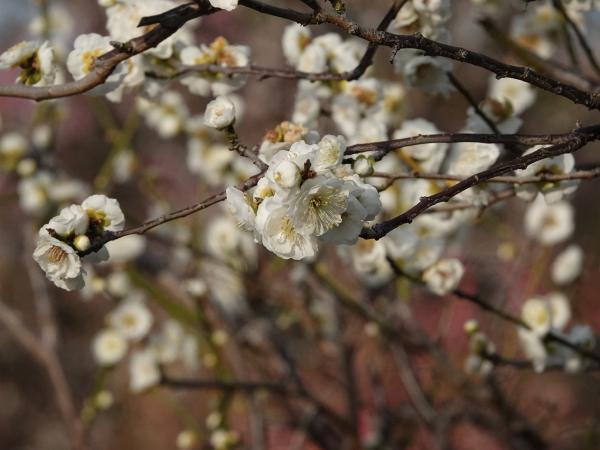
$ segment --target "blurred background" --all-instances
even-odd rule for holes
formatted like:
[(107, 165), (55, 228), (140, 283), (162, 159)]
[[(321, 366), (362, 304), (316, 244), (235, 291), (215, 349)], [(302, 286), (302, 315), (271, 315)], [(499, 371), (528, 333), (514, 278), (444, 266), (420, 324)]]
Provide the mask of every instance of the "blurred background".
[[(499, 367), (494, 375), (511, 429), (522, 440), (511, 440), (474, 411), (490, 402), (501, 402), (482, 380), (462, 374), (462, 367), (469, 350), (462, 323), (475, 317), (503, 354), (519, 355), (516, 329), (455, 298), (439, 298), (398, 285), (370, 290), (358, 283), (349, 264), (328, 247), (323, 254), (329, 272), (341, 285), (340, 290), (323, 288), (315, 281), (297, 282), (299, 266), (275, 258), (260, 247), (257, 270), (244, 279), (245, 299), (251, 306), (251, 317), (231, 320), (208, 304), (178, 298), (180, 280), (171, 271), (180, 250), (175, 229), (165, 242), (148, 236), (144, 253), (123, 267), (147, 291), (157, 323), (168, 316), (160, 297), (194, 306), (207, 313), (206, 336), (214, 341), (214, 331), (225, 330), (228, 335), (242, 334), (255, 344), (242, 350), (228, 341), (218, 352), (228, 370), (211, 365), (200, 347), (200, 366), (188, 378), (214, 378), (225, 374), (247, 379), (292, 380), (298, 375), (312, 395), (342, 417), (349, 411), (355, 430), (319, 431), (332, 437), (355, 432), (364, 444), (382, 423), (393, 424), (385, 445), (363, 444), (364, 448), (442, 448), (475, 449), (516, 448), (599, 449), (600, 388), (595, 373), (569, 374), (554, 372), (541, 374), (509, 367)], [(82, 411), (90, 449), (165, 449), (183, 447), (181, 430), (195, 430), (196, 448), (211, 448), (206, 419), (217, 410), (224, 414), (229, 428), (239, 432), (238, 448), (298, 449), (323, 447), (306, 430), (307, 407), (298, 400), (283, 401), (276, 393), (159, 387), (141, 395), (130, 393), (126, 363), (108, 372), (97, 368), (90, 347), (114, 303), (101, 294), (65, 293), (47, 282), (31, 260), (33, 232), (41, 225), (19, 207), (16, 176), (0, 173), (0, 301), (17, 311), (27, 328), (38, 334), (40, 329), (35, 306), (41, 291), (49, 299), (60, 335), (57, 350), (77, 411)], [(122, 103), (112, 103), (101, 97), (81, 96), (46, 103), (0, 98), (1, 133), (16, 131), (29, 136), (45, 108), (51, 108), (53, 163), (67, 174), (119, 200), (130, 227), (153, 216), (157, 202), (169, 210), (179, 209), (219, 191), (194, 175), (186, 168), (186, 140), (182, 137), (163, 140), (134, 113), (135, 101), (127, 96)], [(541, 248), (523, 234), (523, 203), (513, 199), (503, 208), (487, 210), (476, 225), (453, 241), (446, 253), (459, 257), (467, 269), (461, 286), (518, 315), (526, 296), (551, 290), (547, 268), (560, 248)], [(0, 328), (0, 449), (68, 449), (69, 440), (47, 373), (4, 329)], [(308, 311), (315, 301), (336, 306), (335, 296), (358, 298), (370, 307), (393, 304), (400, 317), (407, 304), (414, 320), (447, 355), (448, 368), (436, 365), (430, 355), (408, 342), (402, 345), (431, 402), (441, 410), (461, 409), (465, 417), (446, 424), (446, 443), (441, 443), (413, 410), (400, 363), (388, 354), (386, 340), (367, 317), (332, 306), (336, 320), (334, 339), (321, 331)], [(572, 240), (586, 250), (583, 275), (565, 291), (571, 301), (574, 319), (600, 331), (600, 316), (595, 305), (599, 282), (600, 218), (596, 210), (598, 181), (583, 182), (575, 195), (576, 230)], [(222, 34), (232, 43), (242, 43), (252, 48), (252, 63), (269, 67), (286, 67), (280, 40), (287, 22), (240, 8), (233, 13), (219, 13), (204, 19), (193, 31), (198, 43), (209, 43)], [(268, 129), (289, 118), (294, 102), (295, 83), (289, 80), (252, 78), (238, 93), (245, 101), (245, 112), (237, 127), (242, 143), (258, 144)], [(598, 120), (598, 114), (541, 91), (534, 106), (523, 115), (522, 134), (561, 133)], [(453, 0), (450, 27), (453, 43), (513, 63), (508, 51), (477, 23), (487, 13), (466, 0)], [(405, 118), (425, 117), (441, 130), (454, 133), (463, 127), (469, 103), (457, 92), (445, 98), (408, 88)], [(105, 11), (94, 1), (47, 1), (49, 8), (65, 13), (51, 38), (68, 53), (75, 37), (86, 32), (106, 33)], [(0, 51), (32, 37), (31, 24), (40, 15), (40, 4), (32, 0), (0, 0)], [(137, 156), (133, 178), (125, 183), (102, 184), (102, 171), (116, 139), (115, 132), (131, 121), (135, 122), (128, 144)], [(347, 0), (348, 14), (364, 26), (375, 27), (384, 14), (389, 1)], [(490, 74), (474, 67), (454, 64), (454, 73), (478, 101), (485, 97)], [(500, 30), (508, 29), (511, 16), (524, 10), (523, 2), (507, 2), (493, 18)], [(374, 73), (391, 81), (396, 79), (389, 63), (390, 51), (381, 48), (376, 57)], [(172, 88), (182, 93), (192, 114), (203, 114), (207, 99), (190, 95), (185, 87), (175, 84)], [(588, 41), (600, 49), (600, 14), (588, 16)], [(577, 154), (577, 164), (597, 163), (600, 146), (593, 143)], [(100, 385), (113, 396), (107, 409), (89, 407)], [(185, 224), (208, 222), (223, 212), (217, 207), (183, 220)], [(14, 72), (1, 71), (0, 84), (13, 83)], [(297, 363), (297, 374), (285, 367), (286, 353)], [(535, 429), (545, 445), (523, 436)], [(301, 1), (272, 2), (301, 9)], [(328, 26), (313, 27), (314, 35), (332, 31)], [(356, 392), (348, 396), (348, 370)], [(562, 49), (555, 58), (567, 60)]]

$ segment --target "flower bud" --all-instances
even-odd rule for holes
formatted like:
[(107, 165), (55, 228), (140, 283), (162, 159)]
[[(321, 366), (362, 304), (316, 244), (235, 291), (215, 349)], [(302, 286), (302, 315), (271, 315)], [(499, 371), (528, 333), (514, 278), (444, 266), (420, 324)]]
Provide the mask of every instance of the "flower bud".
[(355, 173), (362, 177), (366, 177), (372, 175), (374, 171), (373, 166), (373, 159), (368, 157), (361, 155), (354, 161), (353, 168)]
[(477, 320), (473, 319), (471, 319), (464, 323), (464, 330), (468, 335), (472, 335), (479, 331), (479, 324)]
[(205, 111), (204, 119), (205, 125), (212, 128), (223, 129), (233, 124), (235, 120), (235, 105), (230, 99), (224, 96), (219, 96), (208, 104)]
[(91, 242), (88, 236), (84, 235), (79, 235), (77, 236), (76, 236), (73, 242), (74, 247), (79, 251), (84, 251), (88, 250), (91, 246)]
[(37, 166), (36, 161), (30, 158), (27, 158), (20, 161), (17, 165), (16, 169), (18, 174), (22, 177), (26, 177), (30, 176), (36, 172)]

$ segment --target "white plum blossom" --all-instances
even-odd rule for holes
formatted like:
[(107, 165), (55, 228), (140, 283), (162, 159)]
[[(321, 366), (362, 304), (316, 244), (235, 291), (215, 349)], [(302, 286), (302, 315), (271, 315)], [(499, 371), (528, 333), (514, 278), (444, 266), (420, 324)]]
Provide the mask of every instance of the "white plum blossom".
[(35, 86), (44, 86), (53, 84), (56, 77), (56, 68), (54, 58), (54, 51), (49, 42), (45, 41), (41, 43), (35, 42), (24, 41), (17, 44), (0, 54), (0, 69), (22, 68), (17, 79), (18, 83)]
[[(113, 49), (110, 43), (109, 37), (92, 33), (78, 36), (74, 42), (74, 50), (70, 52), (67, 58), (67, 68), (75, 80), (79, 80), (86, 76), (94, 69), (97, 58)], [(107, 79), (104, 83), (92, 89), (89, 93), (100, 95), (106, 94), (118, 88), (126, 74), (126, 65), (120, 64)]]
[(160, 382), (160, 372), (157, 360), (154, 354), (150, 349), (135, 352), (131, 357), (129, 366), (130, 388), (133, 393), (140, 393), (156, 385)]
[(346, 139), (342, 136), (325, 135), (318, 144), (318, 148), (312, 167), (318, 174), (328, 169), (332, 169), (338, 166), (342, 161), (346, 147)]
[(111, 366), (119, 362), (126, 354), (128, 346), (124, 337), (118, 332), (109, 328), (103, 330), (97, 334), (93, 341), (92, 347), (94, 356), (97, 363), (102, 366)]
[(317, 177), (306, 181), (302, 185), (298, 194), (294, 199), (290, 209), (291, 218), (296, 230), (303, 234), (312, 234), (319, 236), (341, 223), (342, 219), (341, 215), (347, 208), (348, 195), (344, 190), (341, 180), (334, 178)]
[(582, 248), (575, 244), (569, 246), (558, 255), (552, 264), (551, 269), (551, 276), (554, 283), (558, 285), (566, 285), (571, 283), (579, 277), (583, 268), (584, 253)]
[[(566, 180), (564, 181), (544, 181), (537, 183), (528, 183), (517, 186), (517, 195), (521, 198), (527, 201), (533, 200), (538, 192), (542, 193), (546, 202), (550, 204), (561, 200), (565, 197), (574, 193), (580, 183), (576, 180)], [(525, 177), (547, 175), (563, 175), (571, 173), (575, 167), (575, 160), (573, 154), (567, 153), (551, 158), (542, 159), (531, 164), (525, 169), (515, 171), (516, 176)], [(543, 146), (536, 146), (527, 150), (523, 155), (527, 155), (539, 150)]]
[[(250, 65), (250, 48), (242, 45), (231, 45), (224, 37), (217, 37), (210, 45), (188, 46), (181, 51), (180, 58), (182, 63), (187, 66), (214, 65), (225, 67), (244, 67)], [(227, 95), (240, 88), (246, 83), (247, 76), (238, 74), (234, 75), (219, 74), (202, 71), (185, 76), (181, 81), (183, 85), (187, 86), (191, 93), (202, 96), (219, 95)]]
[(282, 39), (282, 45), (284, 54), (290, 65), (295, 66), (298, 62), (302, 53), (310, 41), (311, 37), (310, 28), (298, 24), (291, 24), (285, 28)]
[(147, 335), (153, 322), (153, 318), (152, 314), (142, 300), (135, 297), (123, 301), (109, 314), (107, 318), (109, 325), (127, 339), (135, 341), (140, 339)]
[(232, 125), (235, 121), (235, 105), (230, 99), (224, 96), (219, 96), (208, 104), (205, 111), (204, 122), (206, 126), (217, 129), (223, 129)]
[[(448, 143), (432, 143), (430, 144), (423, 144), (405, 147), (401, 151), (406, 155), (415, 160), (421, 170), (425, 172), (434, 172), (439, 169), (446, 155), (448, 147)], [(394, 139), (399, 139), (412, 137), (420, 135), (433, 134), (440, 133), (440, 130), (432, 123), (424, 119), (416, 119), (408, 120), (403, 123), (401, 128), (395, 131), (392, 137)]]
[(45, 227), (46, 229), (50, 229), (62, 237), (67, 237), (71, 235), (82, 235), (86, 233), (89, 225), (89, 217), (85, 209), (79, 205), (73, 205), (64, 208), (60, 211), (59, 215), (52, 218)]
[(514, 115), (520, 115), (534, 103), (536, 98), (536, 91), (530, 84), (513, 78), (504, 78), (498, 79), (493, 76), (490, 79), (488, 94), (489, 97), (502, 101), (509, 101), (512, 107)]
[(521, 316), (524, 322), (530, 327), (531, 331), (540, 336), (544, 335), (552, 328), (552, 309), (549, 302), (542, 298), (533, 297), (529, 299), (523, 304), (522, 309)]
[[(571, 311), (568, 299), (561, 293), (557, 292), (553, 292), (543, 296), (534, 297), (529, 299), (523, 304), (521, 316), (523, 320), (530, 328), (529, 330), (522, 328), (519, 329), (519, 338), (525, 355), (531, 360), (535, 370), (539, 372), (543, 371), (550, 361), (561, 362), (563, 358), (556, 354), (554, 347), (550, 348), (543, 340), (545, 335), (552, 330), (560, 332), (565, 328), (571, 317)], [(560, 361), (555, 361), (558, 356)]]
[(487, 144), (475, 142), (465, 142), (452, 145), (446, 163), (446, 173), (454, 175), (468, 176), (485, 170), (492, 166), (496, 161), (500, 154), (500, 150), (498, 146), (494, 144)]
[(113, 231), (119, 231), (123, 229), (125, 221), (124, 215), (117, 200), (101, 195), (96, 194), (89, 197), (82, 202), (81, 206), (87, 213), (91, 221), (96, 221), (101, 225), (104, 230)]
[(570, 237), (574, 230), (574, 213), (572, 205), (568, 202), (562, 201), (550, 204), (547, 204), (542, 194), (538, 194), (536, 198), (528, 208), (525, 214), (525, 230), (527, 235), (535, 239), (543, 245), (550, 246), (560, 243)]
[(457, 259), (451, 258), (453, 259), (444, 259), (440, 260), (430, 267), (424, 272), (422, 277), (428, 288), (434, 293), (438, 295), (444, 295), (452, 291), (457, 288), (464, 273), (464, 268), (461, 262)]
[(256, 221), (257, 229), (261, 235), (262, 239), (262, 244), (269, 250), (284, 259), (294, 259), (298, 260), (308, 258), (312, 258), (317, 253), (317, 242), (315, 237), (310, 234), (302, 234), (296, 229), (292, 215), (291, 217), (287, 206), (278, 202), (275, 198), (271, 197), (264, 200), (258, 208)]
[(49, 280), (53, 282), (57, 287), (70, 291), (83, 288), (84, 282), (82, 268), (82, 262), (75, 249), (66, 243), (52, 236), (43, 228), (39, 233), (36, 247), (33, 254), (34, 259), (44, 271)]

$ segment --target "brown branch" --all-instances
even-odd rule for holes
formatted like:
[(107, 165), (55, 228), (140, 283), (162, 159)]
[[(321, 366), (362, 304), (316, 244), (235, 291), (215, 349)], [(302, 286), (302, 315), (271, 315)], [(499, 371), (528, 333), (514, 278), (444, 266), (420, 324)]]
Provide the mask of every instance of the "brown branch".
[(600, 109), (600, 92), (587, 92), (574, 86), (546, 76), (535, 71), (528, 67), (523, 67), (506, 64), (486, 55), (459, 47), (446, 44), (429, 39), (418, 33), (411, 35), (398, 35), (384, 31), (363, 28), (357, 23), (334, 11), (329, 12), (321, 11), (314, 15), (306, 15), (289, 9), (274, 7), (256, 0), (241, 0), (239, 4), (262, 13), (272, 15), (305, 24), (310, 23), (314, 24), (329, 23), (344, 31), (350, 35), (359, 37), (371, 43), (391, 48), (395, 52), (401, 49), (415, 49), (423, 51), (425, 55), (443, 57), (482, 68), (496, 74), (497, 78), (514, 78), (528, 83), (539, 88), (568, 99), (577, 104), (585, 105), (589, 109)]
[(585, 133), (575, 133), (570, 142), (542, 148), (530, 154), (519, 157), (497, 165), (491, 168), (468, 177), (454, 185), (445, 189), (438, 193), (430, 196), (422, 197), (418, 203), (405, 212), (389, 220), (377, 224), (363, 230), (361, 237), (367, 239), (379, 239), (400, 225), (410, 223), (420, 214), (439, 203), (446, 202), (458, 194), (472, 187), (495, 177), (504, 175), (518, 169), (523, 169), (537, 161), (567, 153), (575, 152), (589, 142), (600, 138), (600, 126), (587, 128)]
[(600, 93), (583, 91), (574, 86), (559, 81), (536, 72), (528, 67), (521, 67), (503, 63), (486, 55), (455, 46), (442, 43), (427, 38), (418, 33), (411, 35), (398, 35), (386, 32), (365, 29), (347, 18), (336, 14), (327, 14), (321, 13), (317, 16), (324, 21), (336, 26), (350, 34), (380, 45), (389, 47), (396, 51), (407, 48), (422, 50), (425, 55), (443, 57), (482, 68), (495, 73), (497, 78), (514, 78), (528, 83), (539, 88), (568, 99), (577, 104), (585, 105), (590, 109), (600, 109)]
[(594, 80), (566, 65), (556, 60), (543, 58), (526, 48), (522, 46), (517, 42), (505, 35), (492, 20), (488, 18), (484, 18), (479, 21), (482, 28), (487, 34), (499, 43), (509, 49), (518, 59), (542, 73), (562, 81), (573, 85), (583, 91), (592, 91), (598, 89), (598, 82)]
[[(499, 176), (490, 179), (486, 182), (493, 183), (511, 184), (515, 185), (532, 184), (543, 182), (558, 182), (562, 181), (592, 179), (600, 176), (600, 167), (589, 170), (585, 170), (562, 174), (544, 174), (533, 176), (522, 177), (516, 176)], [(374, 173), (369, 177), (388, 179), (387, 187), (396, 181), (404, 179), (420, 179), (450, 181), (461, 181), (468, 177), (445, 174), (433, 173), (407, 172), (396, 174)]]
[[(105, 232), (103, 235), (93, 242), (91, 248), (83, 252), (79, 252), (80, 257), (91, 253), (96, 252), (107, 243), (125, 236), (136, 234), (142, 235), (154, 228), (165, 223), (181, 218), (186, 217), (223, 201), (226, 199), (226, 192), (224, 191), (209, 197), (201, 202), (181, 209), (146, 222), (136, 227), (131, 228), (116, 232)], [(265, 172), (261, 172), (251, 177), (242, 184), (237, 187), (241, 190), (245, 191), (255, 186)]]
[(187, 22), (193, 19), (221, 11), (209, 5), (208, 0), (197, 0), (196, 3), (184, 4), (162, 14), (142, 19), (139, 26), (155, 25), (150, 31), (139, 37), (130, 40), (124, 43), (114, 43), (114, 49), (98, 57), (95, 62), (94, 69), (82, 79), (59, 85), (40, 87), (29, 86), (18, 84), (0, 86), (0, 97), (14, 97), (34, 100), (38, 101), (66, 97), (84, 93), (104, 83), (114, 70), (118, 64), (136, 55), (155, 47), (173, 34)]
[[(531, 327), (524, 321), (520, 318), (516, 316), (504, 311), (500, 308), (487, 302), (477, 295), (468, 293), (458, 288), (449, 293), (462, 300), (468, 301), (476, 305), (484, 311), (494, 314), (503, 320), (523, 329), (531, 331)], [(600, 363), (600, 356), (594, 352), (573, 343), (564, 337), (551, 330), (544, 337), (544, 342), (554, 342), (559, 344), (572, 350), (580, 355), (592, 360), (597, 363)], [(404, 277), (416, 284), (421, 285), (425, 285), (421, 279), (404, 272), (392, 258), (388, 257), (387, 260), (395, 274), (400, 277)]]
[(173, 79), (193, 73), (225, 74), (226, 75), (248, 75), (257, 76), (261, 79), (276, 78), (296, 80), (303, 79), (311, 81), (338, 81), (349, 80), (352, 72), (335, 73), (331, 72), (325, 72), (315, 73), (292, 70), (293, 69), (283, 69), (271, 68), (257, 65), (237, 66), (225, 66), (213, 64), (203, 64), (197, 65), (182, 67), (174, 72), (163, 74), (152, 72), (145, 72), (148, 77), (159, 79)]
[[(432, 143), (445, 143), (474, 142), (494, 144), (518, 144), (527, 146), (561, 144), (568, 142), (580, 134), (596, 133), (597, 127), (588, 127), (578, 128), (571, 132), (560, 134), (529, 135), (511, 134), (488, 134), (466, 133), (446, 133), (426, 135), (418, 135), (400, 139), (391, 140), (361, 144), (356, 144), (348, 147), (345, 152), (346, 155), (350, 155), (368, 152), (377, 152), (371, 155), (376, 161), (381, 159), (389, 152), (400, 148), (417, 145)], [(352, 159), (347, 158), (343, 161), (346, 163), (353, 163)]]
[(513, 189), (506, 189), (492, 196), (485, 205), (477, 204), (470, 202), (453, 202), (442, 205), (439, 205), (423, 212), (425, 214), (445, 213), (469, 209), (479, 209), (481, 214), (487, 209), (497, 204), (510, 199), (516, 196), (516, 191)]

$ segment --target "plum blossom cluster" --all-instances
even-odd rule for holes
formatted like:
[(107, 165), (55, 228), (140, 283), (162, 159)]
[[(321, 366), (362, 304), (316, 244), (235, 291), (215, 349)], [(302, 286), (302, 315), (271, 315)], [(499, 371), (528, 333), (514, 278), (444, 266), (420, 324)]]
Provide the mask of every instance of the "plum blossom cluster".
[(227, 201), (231, 211), (242, 228), (253, 233), (257, 242), (280, 257), (299, 260), (315, 257), (319, 242), (350, 245), (356, 242), (365, 222), (374, 219), (381, 207), (378, 193), (373, 186), (363, 183), (357, 175), (350, 173), (340, 166), (346, 146), (345, 139), (340, 136), (326, 135), (317, 142), (311, 143), (301, 140), (292, 144), (288, 150), (280, 150), (268, 161), (269, 169), (252, 192), (246, 193), (231, 187), (227, 189)]
[(113, 232), (123, 230), (125, 219), (117, 200), (109, 198), (103, 195), (93, 195), (86, 199), (79, 205), (71, 205), (62, 209), (58, 216), (54, 217), (40, 229), (36, 247), (33, 254), (35, 260), (45, 273), (48, 279), (58, 287), (69, 291), (84, 288), (84, 273), (83, 262), (99, 262), (106, 261), (109, 257), (108, 250), (104, 246), (82, 258), (80, 253), (89, 251), (93, 243), (99, 239), (108, 231)]
[[(450, 33), (446, 25), (451, 16), (450, 0), (444, 0), (432, 2), (421, 0), (410, 0), (400, 10), (388, 27), (388, 31), (398, 34), (407, 34), (420, 33), (424, 36), (442, 42), (450, 42)], [(453, 88), (446, 74), (452, 70), (452, 64), (446, 60), (425, 55), (422, 51), (411, 49), (403, 49), (396, 53), (394, 60), (394, 67), (397, 73), (402, 74), (405, 85), (412, 86), (431, 92), (447, 95)]]
[[(401, 84), (383, 81), (367, 75), (353, 81), (340, 81), (312, 82), (305, 80), (299, 81), (291, 122), (312, 129), (317, 128), (318, 122), (324, 108), (331, 110), (331, 116), (341, 133), (352, 143), (384, 140), (387, 132), (387, 127), (396, 125), (403, 118), (404, 90)], [(358, 65), (365, 50), (363, 43), (354, 39), (342, 40), (339, 34), (329, 33), (313, 38), (308, 28), (297, 25), (291, 25), (285, 29), (282, 41), (284, 53), (289, 63), (300, 71), (313, 73), (328, 72), (342, 74), (351, 71)]]

